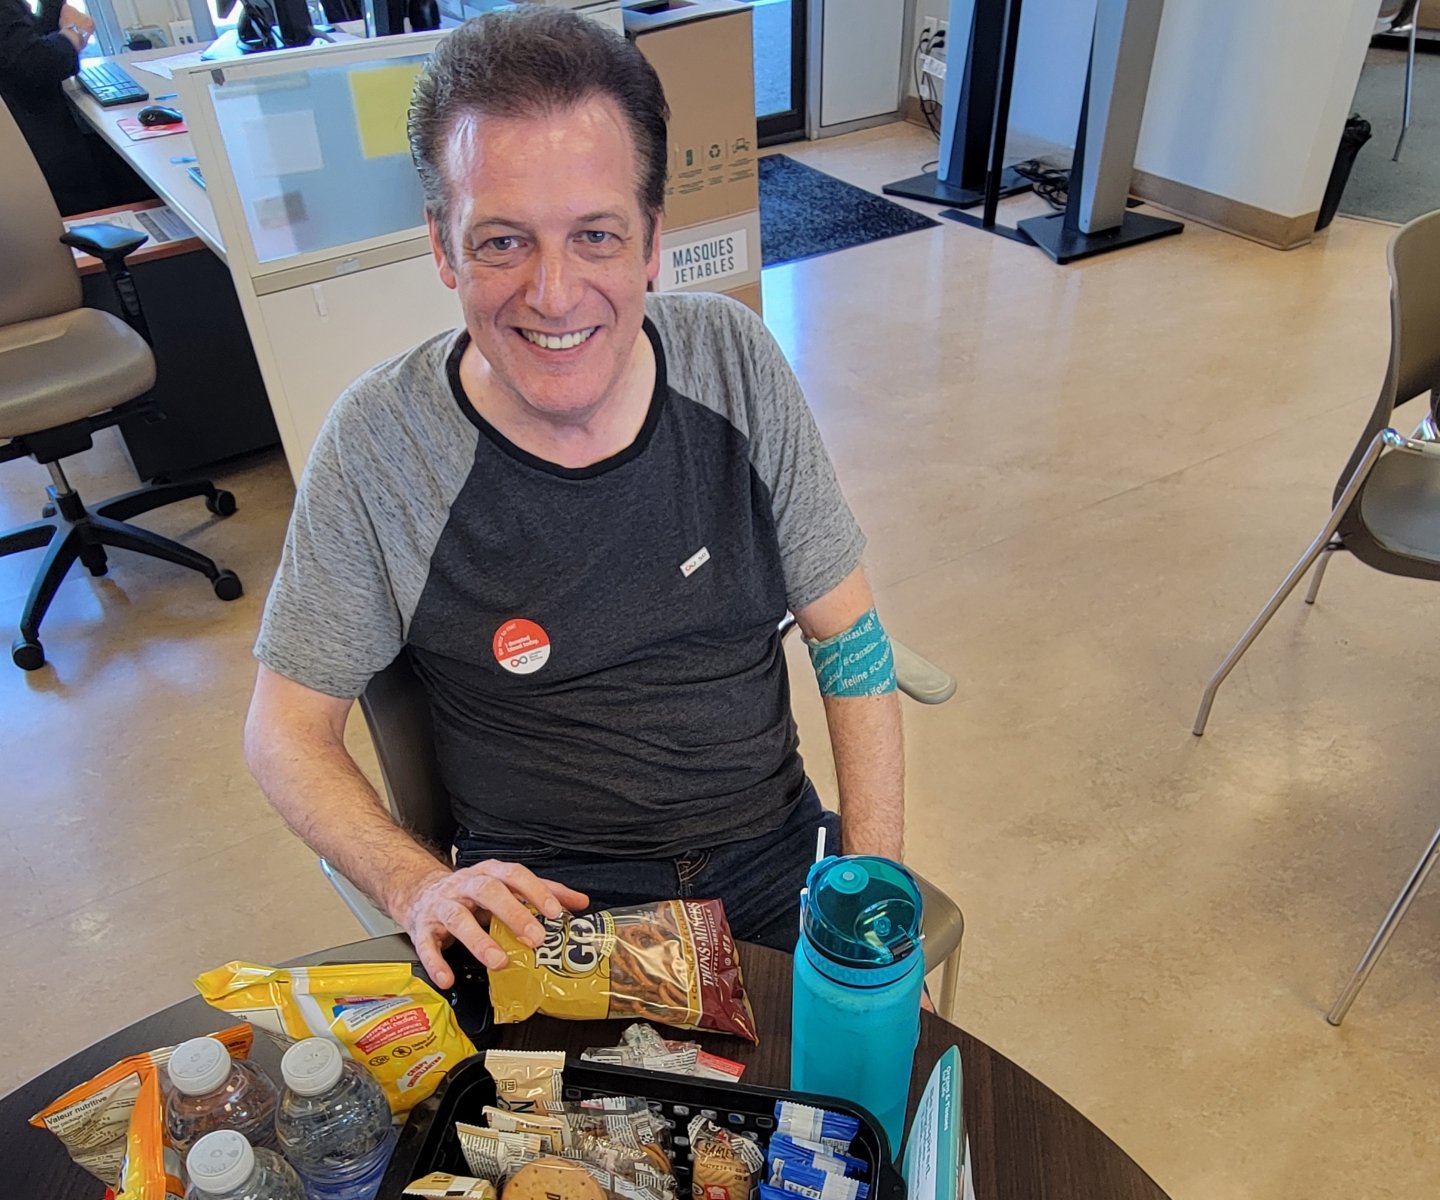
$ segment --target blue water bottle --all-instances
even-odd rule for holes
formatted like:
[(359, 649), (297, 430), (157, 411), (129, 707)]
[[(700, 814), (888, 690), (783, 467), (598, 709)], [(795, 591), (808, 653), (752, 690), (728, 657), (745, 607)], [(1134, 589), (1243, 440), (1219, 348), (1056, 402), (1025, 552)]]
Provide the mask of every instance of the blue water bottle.
[(920, 1004), (925, 971), (921, 942), (922, 898), (912, 876), (899, 864), (876, 856), (824, 857), (811, 868), (802, 900), (801, 932), (794, 961), (791, 1086), (798, 1090), (835, 1096), (863, 1106), (882, 1123), (894, 1156), (901, 1144), (914, 1053), (918, 1041)]

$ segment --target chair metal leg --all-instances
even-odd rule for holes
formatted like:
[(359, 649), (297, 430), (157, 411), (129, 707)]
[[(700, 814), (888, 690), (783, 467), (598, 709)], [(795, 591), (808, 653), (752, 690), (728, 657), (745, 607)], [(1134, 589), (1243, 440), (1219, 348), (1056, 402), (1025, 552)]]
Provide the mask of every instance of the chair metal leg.
[(1384, 951), (1391, 937), (1440, 856), (1440, 829), (1437, 829), (1428, 846), (1345, 987), (1325, 1018), (1330, 1024), (1338, 1027)]
[(178, 564), (203, 574), (214, 583), (221, 573), (213, 560), (179, 543), (148, 530), (95, 515), (91, 520), (92, 527), (99, 541), (105, 545), (128, 550)]
[(954, 1008), (958, 987), (960, 951), (958, 946), (955, 951), (945, 960), (943, 967), (940, 994), (939, 1014), (944, 1020), (954, 1022)]
[(1326, 569), (1335, 552), (1343, 548), (1339, 543), (1332, 542), (1322, 553), (1316, 564), (1311, 578), (1311, 582), (1304, 601), (1308, 605), (1313, 605), (1316, 600)]
[(1392, 158), (1392, 162), (1398, 162), (1405, 137), (1411, 122), (1414, 71), (1416, 58), (1416, 46), (1418, 27), (1418, 8), (1411, 18), (1409, 31), (1402, 128)]
[(1218, 689), (1240, 659), (1312, 564), (1326, 549), (1379, 457), (1388, 438), (1400, 438), (1391, 430), (1385, 429), (1376, 434), (1338, 500), (1325, 526), (1212, 677), (1204, 692), (1193, 730), (1194, 736), (1202, 736)]

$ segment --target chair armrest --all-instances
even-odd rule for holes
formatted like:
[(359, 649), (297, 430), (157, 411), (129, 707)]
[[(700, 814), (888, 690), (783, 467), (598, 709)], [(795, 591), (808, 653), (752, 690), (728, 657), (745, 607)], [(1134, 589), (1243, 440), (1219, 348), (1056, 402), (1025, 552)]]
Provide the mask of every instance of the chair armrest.
[(92, 225), (78, 226), (62, 235), (59, 240), (64, 244), (88, 254), (107, 264), (121, 261), (150, 239), (147, 235), (119, 226), (100, 223)]
[(892, 636), (891, 641), (895, 664), (897, 687), (908, 696), (921, 703), (932, 705), (943, 703), (951, 698), (957, 689), (957, 681), (941, 668), (930, 662)]
[(377, 937), (406, 932), (385, 913), (377, 909), (357, 887), (322, 857), (319, 861), (319, 866), (343, 901), (371, 937)]

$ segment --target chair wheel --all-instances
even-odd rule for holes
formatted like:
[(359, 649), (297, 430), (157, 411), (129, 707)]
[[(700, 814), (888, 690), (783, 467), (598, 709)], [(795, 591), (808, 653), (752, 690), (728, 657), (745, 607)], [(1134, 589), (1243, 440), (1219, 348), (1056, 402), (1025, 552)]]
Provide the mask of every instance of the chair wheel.
[(21, 635), (12, 644), (12, 659), (16, 666), (27, 671), (36, 671), (45, 665), (44, 649), (38, 641), (27, 639)]
[(211, 513), (223, 518), (233, 515), (237, 508), (236, 501), (232, 493), (224, 490), (218, 490), (213, 497), (206, 497), (205, 502), (207, 508)]
[(41, 512), (42, 518), (52, 518), (57, 514), (56, 504), (48, 502), (42, 508)]
[(215, 594), (223, 601), (232, 601), (240, 598), (243, 593), (242, 583), (239, 578), (234, 572), (223, 568), (213, 583)]

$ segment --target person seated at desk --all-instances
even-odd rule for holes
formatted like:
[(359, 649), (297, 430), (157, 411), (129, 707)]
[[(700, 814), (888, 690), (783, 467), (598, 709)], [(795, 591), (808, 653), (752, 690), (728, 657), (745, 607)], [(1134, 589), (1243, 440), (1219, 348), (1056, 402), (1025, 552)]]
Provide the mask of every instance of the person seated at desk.
[[(844, 499), (797, 380), (760, 319), (738, 302), (715, 294), (646, 294), (660, 267), (659, 226), (666, 186), (668, 112), (657, 74), (631, 42), (566, 9), (524, 8), (477, 17), (440, 43), (417, 85), (409, 125), (438, 273), (460, 298), (465, 323), (368, 372), (342, 395), (321, 430), (304, 474), (255, 651), (261, 665), (246, 727), (247, 762), (289, 825), (406, 928), (430, 977), (449, 985), (441, 947), (456, 937), (490, 967), (507, 960), (481, 926), (493, 914), (534, 947), (544, 934), (524, 902), (552, 920), (566, 907), (719, 896), (737, 937), (789, 951), (796, 942), (798, 898), (823, 824), (832, 853), (840, 848), (835, 815), (824, 811), (799, 757), (779, 625), (789, 609), (812, 644), (837, 769), (845, 851), (901, 858), (904, 814), (902, 739), (891, 652), (860, 563), (864, 538)], [(343, 730), (354, 698), (403, 649), (431, 698), (440, 766), (460, 829), (447, 862), (396, 825), (344, 747)]]
[(63, 217), (150, 198), (153, 194), (100, 138), (82, 127), (62, 88), (63, 81), (78, 73), (80, 55), (95, 28), (92, 18), (61, 0), (42, 0), (37, 15), (25, 0), (0, 0), (0, 97), (8, 107), (40, 167)]

